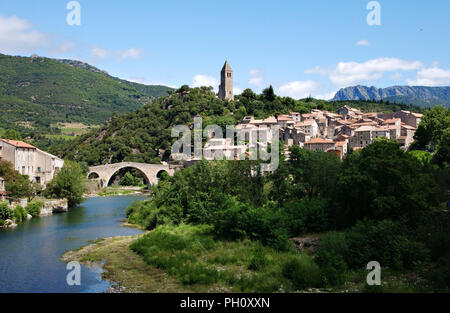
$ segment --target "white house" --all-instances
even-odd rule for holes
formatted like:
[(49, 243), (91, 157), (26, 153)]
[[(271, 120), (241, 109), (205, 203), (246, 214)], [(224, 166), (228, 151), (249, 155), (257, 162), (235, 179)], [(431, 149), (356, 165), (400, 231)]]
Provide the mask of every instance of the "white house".
[(51, 181), (56, 173), (62, 168), (64, 161), (57, 157), (41, 150), (25, 142), (5, 139), (0, 139), (0, 159), (6, 160), (13, 164), (13, 168), (21, 174), (29, 176), (30, 180), (45, 185)]
[(296, 123), (295, 126), (296, 129), (300, 130), (308, 136), (312, 137), (316, 137), (318, 133), (318, 126), (317, 122), (314, 119), (310, 118), (312, 119), (308, 119), (302, 122)]

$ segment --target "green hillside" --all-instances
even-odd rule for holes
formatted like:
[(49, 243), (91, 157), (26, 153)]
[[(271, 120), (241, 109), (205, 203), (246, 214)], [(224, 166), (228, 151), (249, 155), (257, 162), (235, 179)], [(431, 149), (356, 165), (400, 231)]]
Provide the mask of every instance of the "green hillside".
[(166, 86), (158, 85), (146, 85), (121, 79), (110, 75), (105, 71), (103, 71), (89, 64), (79, 61), (74, 60), (60, 59), (59, 62), (75, 67), (87, 70), (93, 72), (102, 74), (107, 77), (111, 78), (121, 83), (131, 87), (148, 96), (152, 98), (157, 98), (166, 96), (168, 90), (172, 90), (174, 89)]
[(115, 116), (103, 126), (85, 135), (79, 137), (73, 142), (64, 143), (51, 148), (52, 153), (92, 165), (111, 163), (124, 161), (143, 162), (159, 162), (169, 156), (171, 145), (174, 140), (171, 136), (171, 126), (180, 124), (191, 125), (195, 116), (200, 114), (203, 118), (203, 126), (214, 123), (221, 126), (238, 124), (247, 115), (252, 115), (259, 118), (295, 111), (303, 113), (309, 112), (314, 108), (334, 111), (345, 104), (360, 108), (364, 111), (397, 111), (401, 109), (420, 111), (420, 109), (415, 107), (378, 102), (354, 101), (334, 102), (312, 99), (295, 100), (287, 97), (279, 97), (274, 94), (272, 88), (268, 88), (258, 95), (247, 89), (233, 101), (229, 102), (218, 99), (211, 89), (206, 87), (192, 89), (184, 85), (179, 90), (164, 98), (160, 98), (141, 109), (121, 116)]
[(74, 122), (80, 122), (86, 124), (100, 124), (106, 121), (113, 113), (123, 114), (138, 109), (155, 98), (163, 95), (163, 91), (171, 88), (158, 86), (149, 86), (128, 82), (113, 78), (103, 73), (75, 67), (55, 60), (39, 57), (15, 57), (0, 54), (0, 125), (6, 128), (24, 124), (30, 127), (42, 130), (48, 129), (52, 123), (61, 122), (69, 123)]

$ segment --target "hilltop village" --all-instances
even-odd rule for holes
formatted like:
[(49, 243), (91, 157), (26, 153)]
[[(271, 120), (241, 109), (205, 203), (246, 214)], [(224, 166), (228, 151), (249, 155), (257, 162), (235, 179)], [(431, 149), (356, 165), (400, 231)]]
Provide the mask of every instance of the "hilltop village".
[[(357, 109), (344, 105), (334, 113), (325, 110), (313, 109), (310, 113), (302, 114), (294, 112), (277, 116), (271, 116), (265, 119), (256, 119), (252, 116), (246, 116), (235, 128), (237, 133), (245, 133), (245, 138), (250, 141), (250, 148), (252, 148), (252, 135), (263, 131), (267, 131), (267, 142), (271, 143), (272, 136), (271, 131), (272, 126), (278, 125), (280, 130), (278, 138), (284, 142), (285, 154), (289, 154), (288, 148), (295, 145), (308, 150), (335, 153), (342, 159), (350, 150), (354, 151), (368, 146), (377, 138), (384, 137), (397, 140), (400, 144), (402, 149), (407, 150), (414, 140), (414, 135), (423, 115), (405, 110), (393, 113), (380, 113), (376, 112), (364, 113)], [(205, 146), (205, 159), (213, 159), (216, 151), (220, 150), (228, 157), (237, 156), (247, 150), (245, 145), (234, 145), (231, 139), (209, 139)], [(221, 82), (218, 95), (222, 100), (234, 100), (233, 89), (233, 71), (227, 60), (221, 70)]]

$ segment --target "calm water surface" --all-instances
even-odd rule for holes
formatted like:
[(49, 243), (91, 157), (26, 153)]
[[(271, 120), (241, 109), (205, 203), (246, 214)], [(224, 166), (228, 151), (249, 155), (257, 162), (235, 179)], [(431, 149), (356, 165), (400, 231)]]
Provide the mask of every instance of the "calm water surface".
[(104, 292), (108, 287), (110, 283), (101, 280), (101, 269), (82, 266), (81, 271), (81, 286), (67, 286), (66, 277), (69, 272), (66, 268), (66, 264), (59, 259), (65, 251), (75, 249), (87, 245), (89, 241), (104, 237), (133, 235), (141, 233), (140, 230), (121, 226), (122, 220), (126, 217), (125, 208), (134, 201), (146, 198), (141, 196), (121, 196), (119, 197), (107, 197), (89, 198), (80, 206), (70, 209), (68, 213), (56, 214), (48, 217), (34, 218), (20, 225), (15, 229), (0, 229), (0, 292)]

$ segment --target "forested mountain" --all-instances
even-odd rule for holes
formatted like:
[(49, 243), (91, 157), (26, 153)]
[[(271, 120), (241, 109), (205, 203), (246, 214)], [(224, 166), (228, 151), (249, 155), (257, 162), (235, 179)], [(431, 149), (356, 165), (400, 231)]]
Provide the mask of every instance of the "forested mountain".
[(133, 111), (140, 108), (145, 104), (162, 95), (171, 88), (160, 86), (146, 86), (113, 78), (99, 70), (94, 71), (92, 66), (85, 64), (87, 68), (72, 66), (56, 60), (36, 56), (26, 57), (9, 56), (0, 54), (0, 126), (5, 127), (14, 127), (19, 124), (42, 129), (49, 128), (51, 123), (60, 122), (81, 122), (87, 124), (100, 124), (106, 121), (114, 112), (120, 114)]
[(440, 105), (450, 107), (450, 87), (434, 87), (412, 86), (396, 86), (384, 88), (369, 87), (357, 85), (359, 86), (343, 88), (338, 91), (333, 99), (334, 101), (351, 100), (357, 100), (378, 101), (382, 100), (391, 102), (412, 104), (418, 106), (429, 107)]
[(164, 98), (160, 98), (138, 110), (121, 116), (114, 115), (106, 124), (99, 128), (70, 142), (52, 147), (52, 152), (66, 158), (94, 165), (125, 161), (144, 162), (159, 162), (170, 155), (171, 144), (175, 139), (171, 137), (171, 126), (180, 124), (191, 125), (194, 117), (200, 114), (203, 118), (203, 126), (213, 123), (221, 126), (238, 124), (247, 115), (252, 115), (258, 118), (292, 112), (308, 113), (315, 108), (333, 111), (346, 104), (364, 111), (397, 111), (401, 109), (420, 111), (417, 107), (377, 102), (354, 101), (342, 102), (331, 102), (309, 98), (300, 100), (295, 100), (288, 97), (279, 97), (274, 94), (272, 87), (265, 89), (259, 96), (248, 88), (234, 101), (225, 101), (218, 99), (211, 88), (206, 87), (190, 89), (187, 85), (183, 87)]
[(121, 79), (110, 75), (106, 72), (86, 63), (80, 61), (64, 59), (57, 60), (64, 64), (71, 65), (71, 66), (83, 69), (93, 72), (102, 74), (119, 82), (126, 85), (134, 88), (140, 92), (152, 98), (157, 98), (166, 96), (168, 90), (172, 90), (174, 89), (166, 86), (158, 85), (146, 85)]

